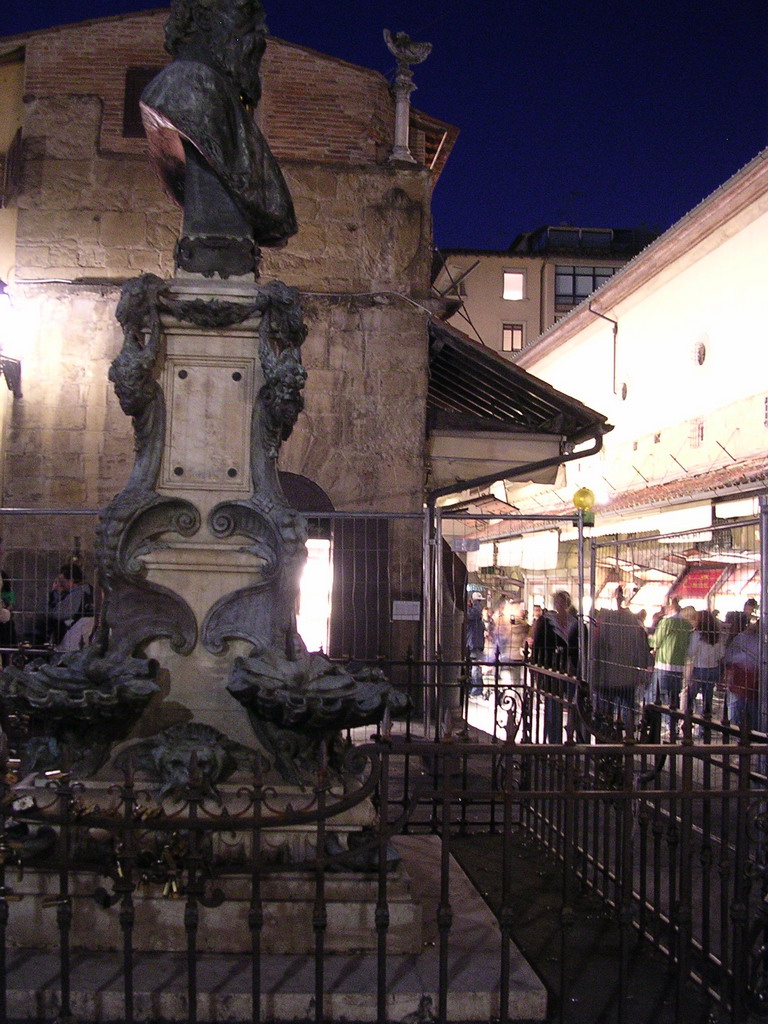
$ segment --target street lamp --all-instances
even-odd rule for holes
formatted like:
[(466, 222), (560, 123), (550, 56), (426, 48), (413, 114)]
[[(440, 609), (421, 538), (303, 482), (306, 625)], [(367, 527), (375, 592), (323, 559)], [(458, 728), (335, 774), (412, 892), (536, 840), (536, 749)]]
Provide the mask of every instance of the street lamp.
[(5, 378), (8, 389), (12, 392), (14, 399), (23, 398), (21, 384), (21, 360), (6, 356), (3, 351), (3, 336), (8, 332), (9, 328), (11, 305), (11, 299), (6, 283), (0, 278), (0, 372)]
[(595, 496), (593, 491), (586, 487), (580, 487), (574, 494), (572, 499), (574, 507), (583, 513), (583, 525), (590, 526), (594, 525), (594, 513), (591, 511), (595, 503)]

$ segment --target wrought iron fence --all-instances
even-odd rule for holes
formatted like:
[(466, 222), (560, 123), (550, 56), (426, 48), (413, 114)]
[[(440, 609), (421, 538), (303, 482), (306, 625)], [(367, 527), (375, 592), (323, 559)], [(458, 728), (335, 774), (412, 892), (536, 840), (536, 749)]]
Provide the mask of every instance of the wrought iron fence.
[[(429, 911), (435, 951), (427, 994), (440, 1021), (457, 1018), (457, 923), (450, 913), (457, 871), (449, 858), (452, 836), (496, 835), (506, 848), (515, 834), (526, 833), (561, 863), (564, 922), (577, 892), (588, 887), (614, 912), (623, 938), (617, 978), (617, 1020), (628, 1021), (627, 957), (636, 940), (662, 951), (674, 966), (679, 1001), (691, 977), (730, 1021), (767, 1011), (768, 888), (765, 869), (766, 739), (747, 716), (737, 722), (717, 685), (676, 707), (663, 705), (647, 670), (622, 642), (614, 663), (597, 646), (605, 623), (587, 614), (584, 675), (570, 676), (551, 664), (531, 665), (530, 651), (504, 659), (499, 648), (476, 664), (467, 660), (458, 625), (465, 593), (447, 616), (446, 605), (457, 595), (455, 574), (438, 558), (430, 578), (450, 651), (434, 646), (430, 656), (386, 657), (409, 641), (417, 652), (421, 613), (421, 552), (437, 545), (421, 517), (310, 516), (311, 530), (347, 554), (333, 569), (331, 607), (350, 611), (338, 629), (337, 656), (375, 657), (388, 676), (412, 697), (410, 717), (370, 739), (364, 731), (346, 738), (358, 744), (355, 795), (342, 794), (322, 772), (300, 806), (280, 804), (271, 781), (256, 772), (219, 806), (192, 769), (172, 808), (151, 795), (158, 790), (128, 774), (95, 791), (67, 777), (18, 780), (6, 769), (0, 854), (0, 1023), (15, 1012), (22, 909), (50, 940), (59, 984), (45, 991), (50, 1016), (69, 1013), (92, 934), (93, 915), (106, 915), (122, 982), (121, 1002), (111, 1019), (149, 1019), (171, 1008), (149, 998), (139, 972), (150, 969), (134, 940), (159, 904), (181, 908), (174, 927), (181, 940), (170, 973), (184, 966), (183, 1019), (218, 1018), (205, 965), (206, 930), (232, 901), (239, 904), (249, 985), (234, 1015), (256, 1020), (275, 1016), (280, 987), (267, 951), (270, 896), (291, 877), (303, 886), (302, 926), (308, 929), (314, 1019), (334, 1019), (343, 1012), (334, 994), (346, 969), (333, 959), (333, 885), (338, 876), (365, 878), (372, 915), (365, 925), (376, 1001), (371, 1019), (385, 1020), (417, 1011), (396, 996), (404, 949), (393, 925), (396, 889), (388, 844), (430, 836), (437, 878)], [(4, 511), (5, 567), (15, 592), (13, 617), (25, 637), (62, 565), (75, 561), (89, 579), (93, 568), (93, 513), (49, 517)], [(487, 1019), (515, 1017), (509, 880), (504, 876), (491, 960), (495, 973), (484, 976)], [(596, 670), (602, 656), (611, 666), (614, 687), (619, 667), (636, 670), (620, 701)], [(350, 830), (342, 815), (370, 800), (365, 828)], [(80, 1008), (94, 1019), (105, 1012), (87, 1000)], [(567, 979), (563, 968), (559, 1005), (567, 1004)], [(287, 864), (275, 850), (291, 850)]]
[[(153, 785), (129, 770), (109, 786), (80, 785), (63, 771), (47, 778), (14, 780), (12, 764), (5, 764), (0, 837), (0, 1018), (31, 1018), (37, 1011), (19, 990), (32, 943), (48, 947), (56, 965), (38, 1003), (59, 1018), (74, 1013), (81, 1019), (222, 1019), (216, 970), (239, 971), (249, 984), (230, 990), (227, 1019), (279, 1019), (290, 1002), (287, 962), (281, 980), (276, 951), (287, 931), (304, 932), (305, 1005), (317, 1022), (349, 1015), (343, 976), (352, 970), (340, 947), (353, 945), (373, 999), (367, 1012), (357, 989), (359, 1019), (399, 1020), (428, 997), (437, 1021), (462, 1019), (462, 972), (473, 952), (459, 916), (458, 869), (450, 856), (453, 836), (494, 832), (506, 850), (516, 834), (525, 832), (560, 861), (564, 957), (559, 1005), (568, 1005), (567, 922), (582, 887), (597, 892), (616, 916), (622, 948), (616, 968), (616, 1020), (631, 1022), (627, 961), (639, 942), (666, 953), (674, 968), (679, 1002), (691, 977), (730, 1021), (743, 1021), (766, 1008), (766, 794), (763, 770), (768, 748), (744, 733), (731, 740), (703, 745), (691, 742), (590, 744), (480, 743), (452, 735), (437, 741), (386, 735), (355, 748), (348, 765), (358, 784), (345, 790), (324, 767), (304, 795), (280, 793), (260, 761), (241, 782), (212, 790), (192, 760), (187, 778), (163, 801)], [(507, 1021), (520, 1015), (520, 991), (532, 999), (529, 978), (513, 957), (512, 878), (503, 875), (495, 925), (484, 937), (478, 1019)], [(404, 878), (396, 856), (412, 871), (414, 858), (426, 863), (427, 891), (419, 894), (430, 953), (420, 960), (407, 935), (418, 928), (402, 905)], [(209, 952), (212, 931), (226, 932), (232, 955), (222, 965)], [(359, 919), (339, 916), (339, 901), (367, 904)], [(168, 954), (147, 953), (157, 935)], [(404, 982), (410, 969), (420, 976), (415, 989)], [(353, 812), (369, 808), (363, 828)], [(540, 994), (535, 1016), (545, 1015)], [(103, 1010), (109, 994), (112, 1017)]]

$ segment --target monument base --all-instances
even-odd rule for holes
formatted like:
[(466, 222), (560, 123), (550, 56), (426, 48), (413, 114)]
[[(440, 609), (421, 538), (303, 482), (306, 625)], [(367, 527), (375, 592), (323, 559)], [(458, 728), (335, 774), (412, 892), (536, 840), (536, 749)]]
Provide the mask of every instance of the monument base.
[[(451, 861), (449, 898), (453, 911), (453, 924), (449, 935), (447, 1021), (485, 1023), (499, 1016), (499, 973), (501, 942), (497, 921), (455, 861)], [(422, 907), (424, 927), (420, 952), (387, 956), (386, 1012), (388, 1021), (432, 1020), (437, 1010), (439, 967), (437, 917), (440, 841), (436, 837), (410, 836), (393, 840), (410, 878), (413, 894)], [(372, 1022), (377, 1020), (377, 956), (352, 950), (324, 957), (324, 1020)], [(162, 1020), (172, 1024), (189, 1021), (186, 964), (183, 954), (142, 954), (134, 957), (134, 1021)], [(251, 1019), (251, 957), (204, 954), (196, 958), (198, 989), (197, 1018), (214, 1024)], [(271, 954), (261, 957), (261, 1020), (285, 1021), (314, 1020), (315, 957)], [(21, 948), (8, 955), (8, 1017), (17, 1020), (55, 1019), (59, 1010), (60, 967), (57, 955)], [(120, 954), (78, 954), (72, 960), (71, 1007), (74, 1018), (99, 1024), (124, 1019), (123, 974)], [(510, 946), (509, 1019), (528, 1023), (546, 1020), (547, 992), (518, 949)], [(8, 933), (13, 934), (17, 903), (12, 906)]]
[[(302, 956), (313, 954), (315, 939), (312, 923), (316, 888), (313, 877), (308, 873), (276, 872), (262, 878), (261, 887), (263, 920), (261, 943), (262, 953)], [(327, 924), (324, 943), (326, 952), (347, 954), (371, 952), (376, 948), (375, 914), (378, 882), (369, 874), (326, 874), (324, 883)], [(14, 895), (25, 897), (13, 906), (8, 945), (50, 952), (58, 949), (59, 936), (55, 910), (60, 882), (56, 872), (28, 869), (22, 882), (13, 886)], [(200, 907), (196, 946), (200, 953), (247, 954), (253, 944), (248, 922), (250, 906), (250, 878), (243, 876), (217, 878), (210, 888), (219, 890), (225, 898), (219, 907)], [(135, 920), (131, 942), (136, 953), (183, 953), (187, 947), (184, 895), (162, 895), (157, 885), (145, 892), (140, 885), (133, 896)], [(97, 885), (93, 872), (70, 873), (70, 890), (72, 905), (71, 948), (78, 953), (115, 952), (121, 950), (120, 903), (107, 908), (99, 907), (92, 896)], [(387, 947), (395, 954), (418, 953), (421, 947), (422, 915), (420, 904), (413, 899), (408, 873), (401, 864), (389, 873), (387, 888), (390, 922)]]
[[(314, 949), (313, 913), (317, 892), (314, 871), (301, 868), (314, 863), (317, 838), (317, 823), (281, 824), (278, 818), (300, 808), (312, 809), (313, 792), (275, 780), (267, 782), (269, 811), (264, 814), (260, 838), (261, 873), (259, 881), (263, 918), (261, 945), (263, 953), (309, 955)], [(139, 953), (182, 952), (187, 949), (185, 919), (188, 852), (185, 814), (178, 817), (178, 832), (152, 830), (153, 811), (162, 807), (166, 824), (184, 806), (160, 794), (156, 784), (139, 784), (137, 809), (147, 823), (135, 832), (132, 948)], [(199, 900), (198, 951), (226, 954), (249, 953), (252, 943), (249, 921), (252, 893), (250, 870), (251, 834), (236, 827), (229, 831), (220, 826), (202, 837), (197, 873), (205, 882)], [(72, 912), (69, 940), (73, 950), (109, 952), (122, 949), (121, 906), (115, 895), (113, 847), (98, 830), (83, 825), (70, 836), (70, 853), (77, 869), (68, 872)], [(330, 860), (323, 881), (327, 926), (324, 949), (333, 954), (376, 950), (375, 914), (378, 897), (378, 871), (363, 850), (360, 868)], [(25, 866), (19, 878), (10, 881), (13, 920), (7, 933), (10, 946), (55, 951), (60, 940), (55, 909), (60, 898), (60, 878), (56, 867)], [(394, 854), (386, 876), (390, 920), (388, 944), (393, 953), (418, 953), (422, 940), (422, 912), (404, 865)], [(348, 836), (359, 837), (375, 824), (376, 814), (370, 799), (365, 798), (326, 820), (326, 849), (349, 850)], [(201, 812), (215, 819), (225, 810), (235, 820), (248, 809), (247, 775), (242, 775), (242, 785), (233, 780), (219, 787), (220, 804), (206, 799)], [(80, 795), (85, 803), (110, 813), (119, 776), (106, 767), (101, 774), (115, 777), (82, 782)], [(39, 801), (46, 792), (45, 778), (32, 774), (14, 789), (17, 803)], [(329, 800), (342, 800), (359, 783), (352, 779), (330, 787)], [(87, 870), (77, 867), (81, 863), (93, 864)]]

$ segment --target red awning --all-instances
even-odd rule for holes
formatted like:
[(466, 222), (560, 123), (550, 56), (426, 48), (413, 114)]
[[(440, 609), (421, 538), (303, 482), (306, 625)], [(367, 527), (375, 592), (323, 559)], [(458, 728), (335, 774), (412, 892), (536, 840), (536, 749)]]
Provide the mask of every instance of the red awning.
[(670, 593), (670, 597), (676, 597), (680, 600), (704, 599), (716, 585), (724, 572), (724, 566), (698, 566), (690, 567), (680, 581), (675, 585)]
[(759, 571), (755, 565), (738, 564), (733, 566), (729, 569), (728, 574), (721, 583), (717, 593), (729, 596), (759, 596), (760, 585), (759, 580)]

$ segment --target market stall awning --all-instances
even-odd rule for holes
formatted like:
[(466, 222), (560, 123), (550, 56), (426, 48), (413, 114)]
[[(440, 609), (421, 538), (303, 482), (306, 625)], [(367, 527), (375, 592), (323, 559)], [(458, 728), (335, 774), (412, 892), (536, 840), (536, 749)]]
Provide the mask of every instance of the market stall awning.
[(759, 598), (760, 587), (759, 570), (755, 564), (732, 565), (718, 587), (718, 595), (739, 597), (743, 595), (744, 599), (751, 596)]
[(705, 599), (718, 583), (725, 571), (724, 565), (710, 566), (693, 566), (688, 568), (685, 573), (675, 585), (670, 593), (670, 597), (677, 597), (680, 601)]
[(612, 429), (605, 417), (559, 391), (454, 328), (434, 318), (429, 322), (428, 451), (430, 462), (429, 490), (435, 491), (473, 486), (481, 478), (532, 480), (539, 483), (554, 483), (559, 465), (569, 459), (575, 447), (593, 440), (598, 451), (602, 435)]

